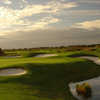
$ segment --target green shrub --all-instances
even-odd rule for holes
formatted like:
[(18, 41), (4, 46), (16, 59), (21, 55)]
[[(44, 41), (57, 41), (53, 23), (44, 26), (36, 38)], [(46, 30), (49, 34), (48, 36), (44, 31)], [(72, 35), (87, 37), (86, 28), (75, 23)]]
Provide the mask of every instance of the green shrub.
[(3, 50), (0, 48), (0, 56), (3, 56), (4, 54)]

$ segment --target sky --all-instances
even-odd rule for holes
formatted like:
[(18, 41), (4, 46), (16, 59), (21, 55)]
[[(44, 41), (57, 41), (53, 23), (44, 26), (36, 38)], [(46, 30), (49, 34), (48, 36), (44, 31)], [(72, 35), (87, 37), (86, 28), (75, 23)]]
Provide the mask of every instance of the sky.
[(100, 0), (0, 0), (0, 47), (3, 48), (26, 48), (41, 47), (62, 46), (82, 44), (93, 44), (100, 43)]

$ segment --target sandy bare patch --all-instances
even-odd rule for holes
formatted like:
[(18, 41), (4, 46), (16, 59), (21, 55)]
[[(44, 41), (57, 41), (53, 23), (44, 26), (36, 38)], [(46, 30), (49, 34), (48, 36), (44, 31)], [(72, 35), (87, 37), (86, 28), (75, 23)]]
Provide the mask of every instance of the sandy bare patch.
[(8, 69), (4, 68), (6, 69), (1, 69), (0, 72), (0, 76), (16, 76), (23, 75), (27, 73), (27, 71), (21, 68), (6, 68)]
[(57, 56), (57, 54), (40, 54), (36, 56), (34, 57), (50, 57)]

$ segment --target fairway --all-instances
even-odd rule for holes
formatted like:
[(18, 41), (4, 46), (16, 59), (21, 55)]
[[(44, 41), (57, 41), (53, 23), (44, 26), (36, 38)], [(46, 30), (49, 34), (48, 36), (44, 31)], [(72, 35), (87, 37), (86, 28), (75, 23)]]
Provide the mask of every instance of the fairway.
[(71, 82), (74, 82), (89, 79), (100, 75), (100, 66), (90, 61), (82, 59), (83, 58), (73, 58), (68, 56), (72, 54), (77, 54), (77, 52), (67, 52), (65, 53), (57, 53), (58, 56), (50, 57), (29, 57), (11, 58), (7, 58), (1, 57), (0, 60), (0, 69), (7, 68), (23, 68), (28, 71), (27, 72), (25, 75), (17, 76), (9, 76), (3, 77), (5, 76), (0, 76), (0, 99), (3, 100), (76, 100), (71, 94), (69, 90), (68, 84)]

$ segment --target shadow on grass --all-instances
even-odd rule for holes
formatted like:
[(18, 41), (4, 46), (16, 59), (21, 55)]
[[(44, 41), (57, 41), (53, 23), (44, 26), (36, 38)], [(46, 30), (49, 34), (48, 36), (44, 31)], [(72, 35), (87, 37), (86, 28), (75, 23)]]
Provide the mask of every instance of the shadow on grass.
[(66, 57), (78, 57), (87, 56), (94, 57), (98, 57), (96, 55), (92, 54), (80, 53), (76, 53), (78, 54), (73, 54)]
[[(15, 77), (1, 77), (0, 79), (0, 83), (7, 83), (16, 84), (27, 85), (29, 86), (29, 89), (33, 91), (32, 94), (37, 96), (40, 97), (57, 98), (62, 97), (60, 98), (65, 98), (67, 100), (74, 100), (72, 96), (69, 91), (68, 84), (71, 82), (80, 81), (88, 79), (100, 75), (100, 66), (97, 65), (89, 61), (84, 62), (84, 61), (80, 62), (70, 63), (52, 64), (24, 64), (19, 66), (23, 67), (28, 70), (28, 73), (26, 75)], [(34, 91), (37, 91), (37, 93), (35, 92), (34, 94)], [(17, 65), (14, 67), (18, 67)]]

